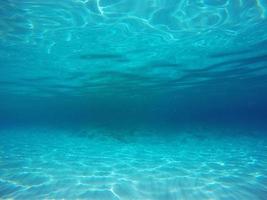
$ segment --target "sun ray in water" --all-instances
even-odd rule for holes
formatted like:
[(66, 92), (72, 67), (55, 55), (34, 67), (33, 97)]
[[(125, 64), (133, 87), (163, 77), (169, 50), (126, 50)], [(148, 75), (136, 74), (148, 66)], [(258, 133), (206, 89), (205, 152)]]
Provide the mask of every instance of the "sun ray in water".
[(96, 0), (71, 0), (65, 1), (45, 0), (1, 0), (0, 11), (0, 199), (63, 199), (118, 200), (265, 200), (267, 196), (267, 40), (266, 0), (260, 0)]

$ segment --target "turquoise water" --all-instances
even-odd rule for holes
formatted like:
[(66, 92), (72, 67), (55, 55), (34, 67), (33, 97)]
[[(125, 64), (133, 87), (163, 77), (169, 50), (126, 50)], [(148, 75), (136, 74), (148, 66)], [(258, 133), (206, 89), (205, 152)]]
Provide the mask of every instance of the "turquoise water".
[(82, 199), (103, 200), (107, 199), (128, 200), (263, 200), (267, 199), (267, 29), (267, 0), (76, 0), (1, 0), (0, 7), (0, 199)]
[(262, 139), (261, 133), (253, 131), (248, 135), (241, 131), (242, 136), (234, 136), (230, 134), (237, 131), (232, 129), (223, 131), (215, 129), (211, 130), (205, 128), (194, 130), (190, 129), (186, 131), (174, 132), (167, 137), (160, 132), (150, 129), (143, 129), (130, 132), (124, 131), (121, 135), (99, 128), (85, 130), (77, 136), (78, 131), (35, 127), (30, 129), (28, 128), (12, 129), (1, 131), (0, 174), (0, 194), (3, 199), (90, 199), (98, 200), (123, 199), (191, 199), (205, 200), (210, 199), (241, 199), (247, 200), (251, 199), (260, 200), (266, 199), (267, 187), (267, 140)]

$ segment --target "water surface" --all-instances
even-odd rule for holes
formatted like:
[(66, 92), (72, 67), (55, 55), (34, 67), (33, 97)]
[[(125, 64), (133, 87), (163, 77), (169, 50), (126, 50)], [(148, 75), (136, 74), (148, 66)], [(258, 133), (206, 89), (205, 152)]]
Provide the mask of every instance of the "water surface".
[(90, 199), (151, 200), (162, 199), (167, 200), (222, 199), (266, 200), (267, 192), (266, 124), (267, 118), (267, 0), (79, 0), (1, 0), (0, 7), (0, 199)]

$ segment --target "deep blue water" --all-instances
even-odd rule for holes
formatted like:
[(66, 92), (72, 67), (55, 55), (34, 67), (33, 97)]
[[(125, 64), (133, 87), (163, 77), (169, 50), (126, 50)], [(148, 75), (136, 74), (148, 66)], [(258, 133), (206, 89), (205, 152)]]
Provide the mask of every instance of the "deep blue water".
[(267, 200), (267, 0), (42, 0), (0, 0), (0, 199), (59, 199), (120, 200)]

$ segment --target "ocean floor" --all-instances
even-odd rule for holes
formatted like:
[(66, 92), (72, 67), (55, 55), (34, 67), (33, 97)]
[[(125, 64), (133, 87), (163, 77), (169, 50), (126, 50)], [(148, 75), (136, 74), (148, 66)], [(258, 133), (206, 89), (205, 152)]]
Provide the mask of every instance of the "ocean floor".
[(34, 127), (36, 128), (23, 128), (1, 129), (0, 134), (0, 199), (63, 199), (126, 200), (262, 200), (267, 199), (267, 137), (262, 133), (252, 133), (247, 130), (211, 129), (195, 129), (183, 131), (161, 131), (149, 130), (121, 131), (87, 128), (82, 131)]

